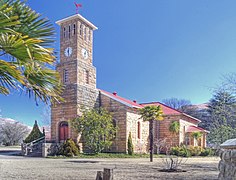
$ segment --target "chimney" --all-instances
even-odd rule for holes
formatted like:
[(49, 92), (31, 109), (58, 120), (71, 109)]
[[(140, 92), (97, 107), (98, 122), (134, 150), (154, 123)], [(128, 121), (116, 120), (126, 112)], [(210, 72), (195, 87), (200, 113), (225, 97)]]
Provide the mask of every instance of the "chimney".
[(137, 101), (135, 100), (132, 101), (135, 103), (137, 103)]
[(113, 96), (114, 94), (116, 97), (117, 93), (118, 92), (113, 92)]

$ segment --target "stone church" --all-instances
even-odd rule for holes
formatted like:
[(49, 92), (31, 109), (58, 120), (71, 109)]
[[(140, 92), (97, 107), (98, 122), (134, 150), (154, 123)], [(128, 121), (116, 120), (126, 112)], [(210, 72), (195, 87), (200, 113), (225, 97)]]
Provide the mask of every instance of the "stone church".
[[(77, 135), (69, 125), (68, 120), (72, 119), (81, 115), (80, 107), (90, 107), (88, 108), (101, 107), (105, 108), (110, 112), (112, 112), (113, 120), (118, 128), (118, 131), (116, 137), (110, 150), (112, 152), (127, 152), (127, 142), (129, 133), (131, 133), (135, 152), (140, 153), (148, 152), (148, 122), (143, 121), (138, 113), (138, 109), (148, 105), (161, 106), (164, 113), (164, 120), (156, 122), (155, 121), (154, 136), (155, 141), (166, 138), (171, 139), (172, 145), (178, 145), (182, 144), (206, 147), (206, 131), (198, 126), (200, 120), (178, 111), (158, 102), (145, 103), (141, 104), (124, 98), (120, 96), (115, 92), (112, 93), (102, 90), (96, 88), (96, 69), (93, 65), (93, 32), (98, 29), (96, 26), (79, 14), (77, 14), (63, 19), (56, 22), (60, 27), (60, 62), (57, 66), (57, 71), (59, 72), (65, 88), (62, 96), (66, 101), (52, 106), (51, 113), (51, 140), (54, 142), (61, 142), (69, 138), (77, 139)], [(172, 121), (178, 121), (180, 124), (180, 133), (174, 137), (169, 131), (169, 126)], [(202, 132), (203, 135), (199, 141), (189, 135), (193, 132)]]

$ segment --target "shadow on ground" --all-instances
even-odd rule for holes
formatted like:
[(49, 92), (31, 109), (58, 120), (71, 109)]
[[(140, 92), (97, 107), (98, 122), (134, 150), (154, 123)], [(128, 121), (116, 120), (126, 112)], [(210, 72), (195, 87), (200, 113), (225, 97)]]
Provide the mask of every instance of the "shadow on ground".
[(80, 164), (87, 163), (99, 163), (99, 161), (94, 161), (90, 160), (92, 161), (88, 160), (83, 160), (85, 161), (78, 160), (80, 161), (68, 161), (66, 162), (77, 163), (82, 163)]
[(9, 156), (21, 156), (21, 150), (0, 150), (0, 155)]

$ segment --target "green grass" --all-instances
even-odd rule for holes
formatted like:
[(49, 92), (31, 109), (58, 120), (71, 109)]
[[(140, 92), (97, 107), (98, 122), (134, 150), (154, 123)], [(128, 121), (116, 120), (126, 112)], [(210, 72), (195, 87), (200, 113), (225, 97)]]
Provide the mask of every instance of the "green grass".
[[(77, 156), (72, 158), (149, 158), (149, 154), (138, 154), (130, 155), (122, 153), (100, 153), (98, 154), (93, 154), (95, 155), (87, 154), (80, 154)], [(61, 158), (70, 158), (72, 157), (56, 156), (50, 156), (47, 158), (56, 158), (54, 159)], [(154, 154), (154, 158), (162, 157), (164, 155), (158, 155)]]

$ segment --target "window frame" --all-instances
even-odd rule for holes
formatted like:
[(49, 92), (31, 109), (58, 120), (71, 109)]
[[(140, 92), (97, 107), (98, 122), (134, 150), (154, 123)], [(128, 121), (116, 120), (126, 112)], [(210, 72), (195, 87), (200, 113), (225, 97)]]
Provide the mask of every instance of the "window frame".
[(63, 72), (63, 80), (64, 84), (68, 83), (69, 81), (69, 71), (66, 69), (64, 69)]

